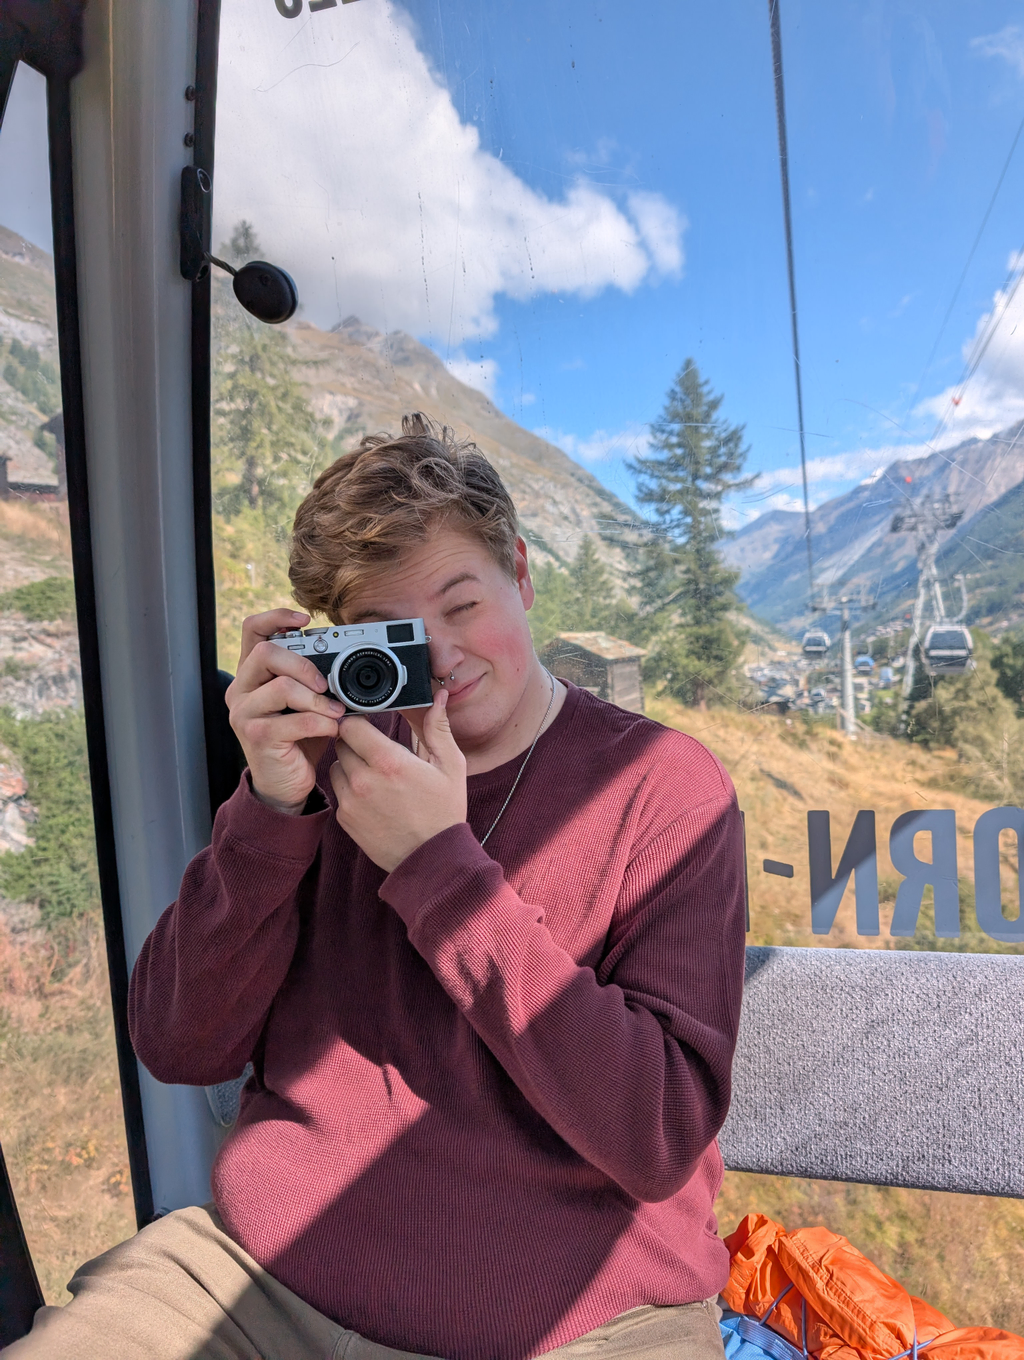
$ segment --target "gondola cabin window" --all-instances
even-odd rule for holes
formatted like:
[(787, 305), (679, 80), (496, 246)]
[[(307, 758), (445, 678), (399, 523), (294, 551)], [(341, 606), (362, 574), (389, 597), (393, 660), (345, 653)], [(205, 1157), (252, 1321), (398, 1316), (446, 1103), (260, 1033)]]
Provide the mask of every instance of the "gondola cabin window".
[[(786, 194), (780, 177), (779, 106), (768, 17), (741, 6), (522, 4), (497, 9), (370, 0), (332, 7), (226, 2), (222, 12), (214, 205), (214, 244), (230, 262), (271, 258), (295, 275), (299, 313), (273, 335), (238, 314), (224, 282), (215, 286), (212, 426), (218, 619), (222, 664), (232, 669), (242, 616), (290, 600), (286, 550), (293, 511), (318, 474), (364, 439), (417, 410), (475, 442), (504, 478), (518, 509), (537, 595), (529, 616), (537, 649), (555, 674), (701, 740), (724, 762), (745, 813), (750, 945), (1018, 953), (1022, 949), (1017, 807), (1024, 799), (1024, 562), (1019, 541), (1024, 460), (1018, 243), (1011, 188), (1024, 172), (1015, 138), (1024, 107), (1024, 86), (1003, 13), (989, 3), (946, 17), (789, 4), (781, 19)], [(986, 1260), (1002, 1210), (959, 1207), (953, 1216)], [(934, 1269), (909, 1242), (886, 1259), (938, 1298)], [(1020, 1318), (977, 1271), (966, 1291), (987, 1317)], [(803, 1193), (841, 1218), (841, 1192), (778, 1188), (783, 1220)], [(868, 1190), (851, 1192), (849, 1230), (867, 1241)], [(933, 1202), (905, 1192), (923, 1242)], [(750, 1186), (727, 1179), (727, 1207), (749, 1203)]]
[[(919, 975), (940, 955), (1000, 968), (1024, 950), (1020, 863), (1024, 816), (1024, 268), (1017, 210), (1024, 173), (1021, 35), (995, 0), (957, 7), (688, 4), (534, 0), (506, 6), (388, 0), (224, 0), (220, 13), (215, 145), (208, 165), (191, 163), (205, 134), (194, 85), (181, 84), (181, 163), (213, 225), (192, 251), (211, 298), (211, 365), (194, 342), (191, 384), (203, 411), (177, 411), (209, 488), (214, 581), (200, 570), (225, 686), (237, 667), (243, 619), (295, 601), (290, 559), (296, 513), (323, 474), (408, 423), (475, 450), (508, 489), (524, 545), (529, 636), (546, 668), (612, 722), (687, 735), (718, 759), (744, 813), (747, 943), (829, 968), (881, 959)], [(60, 1302), (72, 1266), (131, 1232), (130, 1194), (98, 915), (70, 527), (42, 79), (19, 67), (0, 133), (0, 1139), (46, 1298)], [(1024, 1329), (1019, 1289), (1024, 1220), (1016, 1202), (728, 1173), (717, 1213), (724, 1231), (755, 1206), (787, 1223), (826, 1220), (956, 1320)], [(176, 207), (167, 217), (167, 273), (182, 317), (196, 297), (179, 268)], [(239, 1071), (210, 1087), (219, 1136), (237, 1113)], [(334, 630), (343, 611), (328, 590), (310, 626)], [(558, 857), (529, 887), (548, 911)], [(569, 847), (589, 867), (607, 836)], [(423, 684), (456, 684), (456, 660)]]
[(43, 1295), (50, 1304), (67, 1302), (66, 1283), (79, 1263), (129, 1235), (135, 1224), (114, 1039), (94, 841), (64, 455), (64, 434), (51, 233), (44, 79), (22, 63), (16, 72), (0, 134), (0, 1144)]

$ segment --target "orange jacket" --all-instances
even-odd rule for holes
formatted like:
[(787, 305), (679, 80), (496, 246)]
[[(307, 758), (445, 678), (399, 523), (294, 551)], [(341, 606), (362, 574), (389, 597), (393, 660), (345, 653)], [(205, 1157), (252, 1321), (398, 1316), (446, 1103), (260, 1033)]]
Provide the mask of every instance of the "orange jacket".
[(886, 1275), (842, 1237), (822, 1227), (798, 1229), (790, 1233), (763, 1214), (749, 1214), (725, 1241), (731, 1256), (731, 1274), (721, 1298), (733, 1310), (764, 1321), (799, 1349), (823, 1360), (885, 1360), (922, 1351), (924, 1360), (1024, 1360), (1024, 1338), (990, 1327), (955, 1328), (940, 1312), (907, 1292), (898, 1282)]

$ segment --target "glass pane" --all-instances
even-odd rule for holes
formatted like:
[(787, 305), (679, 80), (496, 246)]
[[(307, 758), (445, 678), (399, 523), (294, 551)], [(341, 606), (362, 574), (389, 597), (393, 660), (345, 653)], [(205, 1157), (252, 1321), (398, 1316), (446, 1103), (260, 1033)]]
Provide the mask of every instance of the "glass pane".
[[(975, 905), (974, 826), (987, 808), (1021, 800), (1024, 632), (1016, 509), (1024, 466), (1016, 360), (1012, 195), (999, 194), (971, 251), (1016, 128), (1021, 95), (1010, 40), (999, 32), (964, 35), (965, 19), (868, 21), (851, 5), (824, 14), (789, 4), (785, 32), (795, 262), (798, 267), (812, 567), (808, 569), (768, 32), (743, 10), (691, 15), (663, 5), (638, 16), (611, 5), (525, 4), (499, 16), (362, 1), (350, 7), (225, 7), (217, 161), (216, 240), (237, 261), (261, 252), (294, 271), (303, 301), (299, 320), (280, 336), (246, 319), (220, 281), (215, 446), (221, 641), (231, 666), (238, 622), (249, 606), (287, 597), (285, 542), (291, 512), (314, 471), (369, 430), (392, 429), (415, 406), (478, 440), (508, 478), (531, 543), (540, 597), (533, 616), (538, 646), (565, 632), (601, 632), (639, 647), (648, 712), (703, 738), (727, 763), (747, 814), (752, 942), (1017, 952), (1021, 941), (1019, 864), (1012, 830), (984, 839), (981, 925)], [(859, 811), (874, 812), (876, 893), (862, 864), (860, 917), (851, 880), (837, 908), (826, 894)], [(274, 389), (276, 366), (289, 364), (302, 414), (283, 390), (253, 413), (239, 402), (241, 357)], [(944, 856), (934, 876), (960, 882), (959, 903), (942, 896), (937, 926), (929, 883), (894, 902), (908, 869), (927, 879), (934, 827)], [(672, 479), (672, 459), (700, 463), (694, 515)], [(576, 644), (578, 672), (607, 692), (609, 660)], [(273, 470), (244, 446), (261, 419), (272, 433)], [(728, 76), (709, 58), (678, 79), (678, 52), (729, 53)], [(932, 812), (902, 837), (894, 865), (888, 839), (899, 815)], [(811, 923), (810, 844), (820, 846), (819, 919)], [(644, 100), (619, 76), (624, 59), (644, 70)]]
[(44, 80), (29, 68), (19, 66), (0, 136), (0, 914), (0, 1137), (26, 1235), (47, 1302), (66, 1302), (65, 1284), (78, 1264), (132, 1233), (134, 1223), (98, 894), (82, 708), (66, 498), (50, 228)]
[[(752, 944), (1019, 952), (1024, 946), (1017, 837), (1024, 784), (1024, 557), (1019, 532), (1024, 493), (1024, 403), (1016, 201), (1024, 165), (1015, 139), (1024, 110), (1020, 39), (995, 3), (922, 12), (894, 4), (816, 6), (785, 0), (782, 28), (810, 539), (806, 523), (768, 16), (734, 0), (713, 7), (528, 0), (514, 6), (264, 3), (226, 0), (222, 17), (214, 237), (226, 259), (268, 258), (295, 274), (303, 308), (279, 333), (247, 320), (223, 280), (217, 284), (214, 422), (215, 530), (222, 665), (233, 668), (241, 616), (289, 600), (285, 568), (290, 517), (315, 472), (370, 431), (397, 431), (403, 414), (418, 408), (477, 441), (508, 481), (530, 546), (539, 598), (531, 616), (537, 646), (571, 679), (691, 733), (720, 755), (737, 786), (746, 821)], [(905, 1213), (928, 1241), (959, 1241), (981, 1221), (994, 1243), (1015, 1219), (1006, 1204), (885, 1192), (836, 1190), (828, 1201), (789, 1181), (784, 1221), (800, 1219), (808, 1203), (886, 1262), (885, 1216)], [(963, 1265), (958, 1320), (1024, 1326), (990, 1301), (980, 1254)], [(746, 1192), (734, 1177), (723, 1203), (738, 1215)], [(614, 687), (618, 660), (631, 667), (630, 698)]]

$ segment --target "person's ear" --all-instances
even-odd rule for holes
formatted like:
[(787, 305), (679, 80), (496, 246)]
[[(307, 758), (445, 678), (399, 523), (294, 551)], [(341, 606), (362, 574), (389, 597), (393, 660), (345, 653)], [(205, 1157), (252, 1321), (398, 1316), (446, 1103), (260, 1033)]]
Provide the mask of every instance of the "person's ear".
[(522, 537), (517, 537), (514, 553), (514, 561), (517, 587), (525, 610), (529, 610), (535, 601), (535, 591), (530, 574), (526, 543)]

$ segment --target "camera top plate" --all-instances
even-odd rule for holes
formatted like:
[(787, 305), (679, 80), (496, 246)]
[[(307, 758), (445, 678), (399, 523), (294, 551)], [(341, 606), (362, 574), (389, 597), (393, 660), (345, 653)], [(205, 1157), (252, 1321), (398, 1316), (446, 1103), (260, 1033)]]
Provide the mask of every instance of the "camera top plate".
[[(371, 714), (388, 710), (430, 706), (433, 700), (428, 642), (422, 618), (368, 622), (353, 625), (335, 624), (281, 632), (268, 639), (274, 644), (308, 658), (327, 679), (329, 692), (354, 713)], [(357, 652), (359, 665), (352, 664)]]

